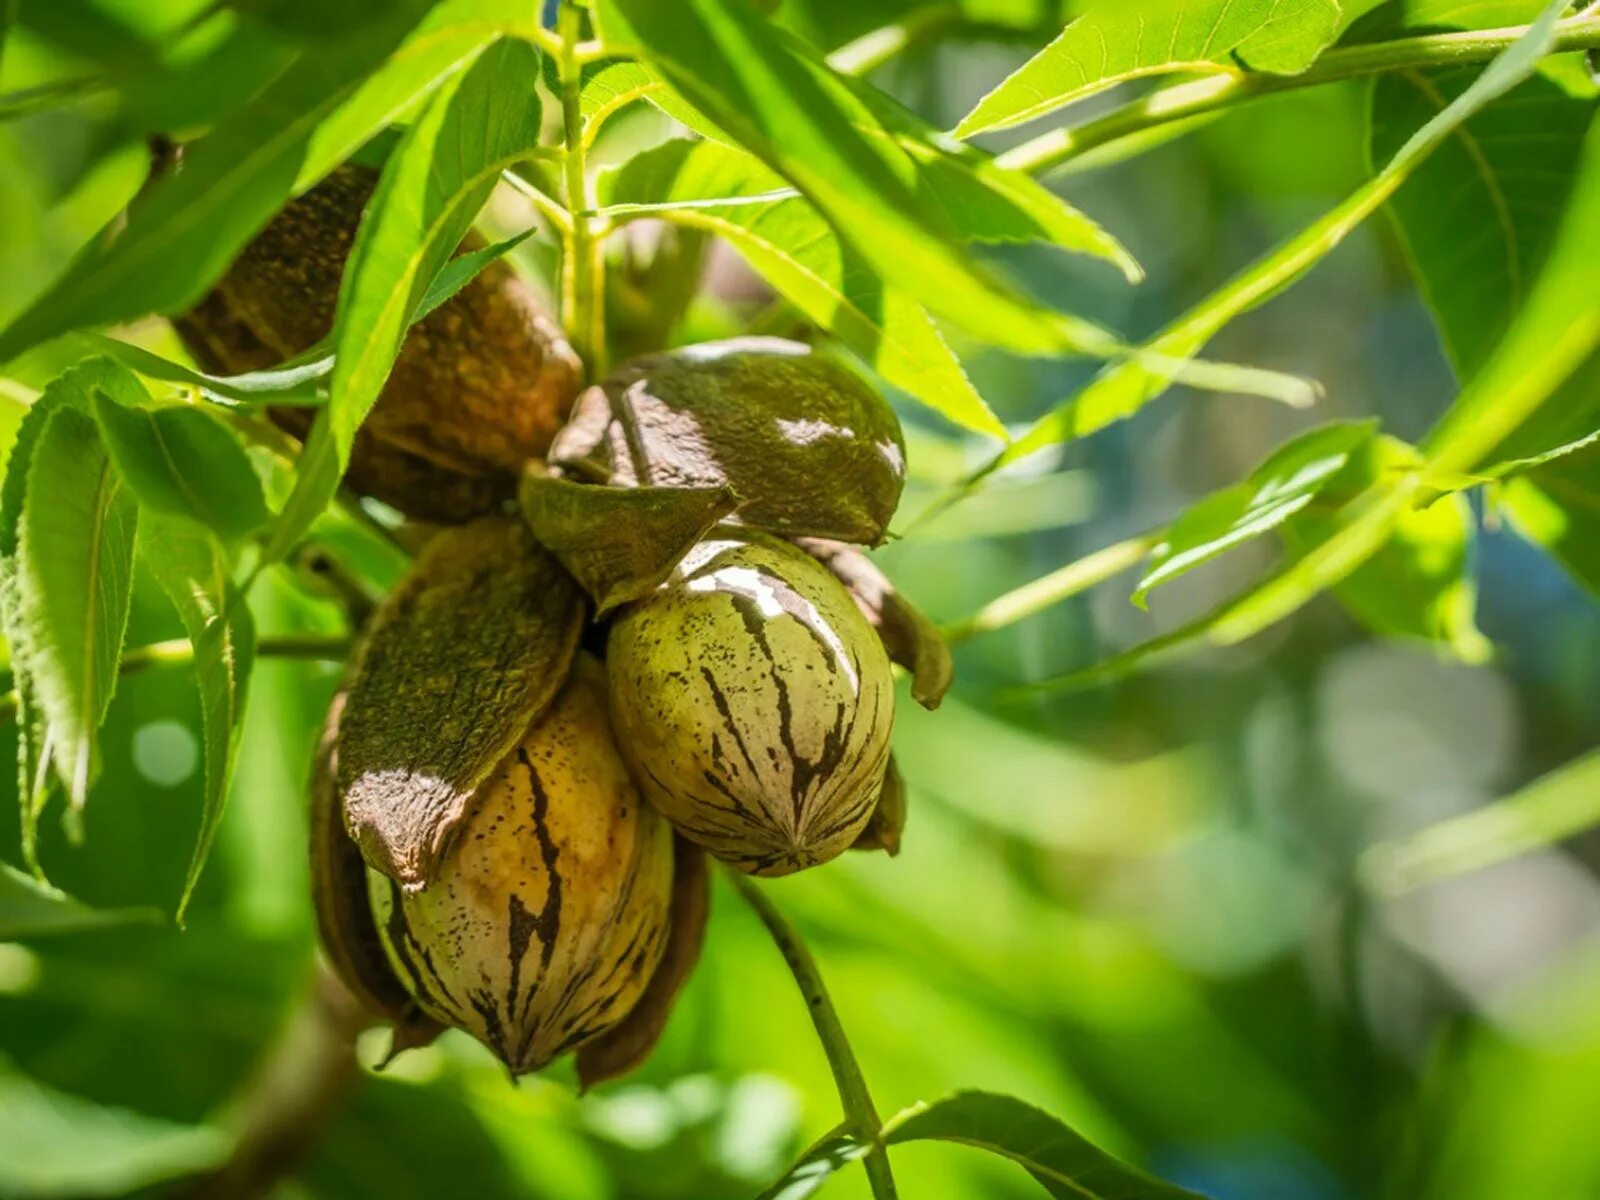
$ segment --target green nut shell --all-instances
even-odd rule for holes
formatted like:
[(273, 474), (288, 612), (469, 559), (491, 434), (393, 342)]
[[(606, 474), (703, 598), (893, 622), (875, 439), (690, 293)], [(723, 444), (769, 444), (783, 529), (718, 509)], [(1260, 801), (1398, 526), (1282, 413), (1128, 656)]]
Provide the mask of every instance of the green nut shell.
[(520, 745), (482, 787), (454, 845), (427, 887), (411, 892), (370, 868), (366, 876), (376, 927), (394, 969), (426, 1014), (478, 1037), (516, 1074), (534, 1071), (619, 1025), (635, 1007), (655, 972), (667, 943), (674, 871), (672, 829), (639, 796), (615, 747), (606, 706), (604, 671), (594, 659), (581, 655), (562, 692)]
[(620, 747), (647, 798), (686, 836), (741, 870), (758, 875), (781, 875), (826, 861), (852, 845), (875, 808), (890, 751), (894, 683), (885, 649), (848, 594), (828, 571), (796, 547), (765, 535), (721, 530), (692, 549), (658, 591), (622, 611), (609, 636), (607, 655), (612, 709)]

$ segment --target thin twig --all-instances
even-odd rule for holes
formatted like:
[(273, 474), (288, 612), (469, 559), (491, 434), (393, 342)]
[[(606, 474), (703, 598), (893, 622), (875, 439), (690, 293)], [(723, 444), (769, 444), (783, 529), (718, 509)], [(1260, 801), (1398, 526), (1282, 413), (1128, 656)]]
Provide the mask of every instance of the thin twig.
[(975, 636), (1007, 627), (1106, 581), (1139, 562), (1161, 541), (1161, 533), (1143, 534), (1106, 547), (1068, 564), (995, 599), (971, 616), (946, 627), (942, 632), (947, 642), (958, 643)]
[(779, 949), (799, 987), (825, 1053), (828, 1058), (849, 1128), (868, 1149), (863, 1161), (875, 1200), (896, 1200), (897, 1192), (886, 1150), (881, 1141), (882, 1124), (842, 1024), (834, 1008), (814, 959), (795, 929), (756, 883), (741, 873), (729, 869), (728, 876), (744, 901), (754, 910)]
[(235, 1144), (226, 1162), (218, 1169), (192, 1181), (178, 1192), (175, 1200), (253, 1200), (270, 1195), (299, 1164), (360, 1078), (354, 1039), (371, 1021), (348, 992), (320, 964), (310, 989), (258, 1069), (235, 1100), (225, 1123), (234, 1129)]
[(597, 207), (588, 178), (580, 100), (582, 63), (580, 59), (581, 11), (571, 0), (566, 0), (559, 16), (561, 47), (558, 58), (563, 120), (565, 200), (567, 209), (573, 214), (570, 228), (563, 230), (563, 319), (568, 335), (594, 380), (606, 374), (603, 231), (594, 218), (582, 214)]
[[(254, 649), (257, 658), (279, 658), (339, 662), (347, 658), (352, 647), (352, 639), (344, 636), (298, 634), (262, 638)], [(124, 654), (119, 665), (120, 674), (127, 675), (151, 668), (191, 665), (194, 658), (193, 646), (187, 638), (181, 638), (135, 647)], [(18, 701), (16, 691), (0, 694), (0, 723), (8, 723), (16, 719)]]
[[(1324, 53), (1308, 70), (1297, 75), (1273, 75), (1222, 68), (1217, 73), (1159, 89), (1149, 95), (1075, 127), (1051, 130), (996, 157), (1002, 166), (1031, 173), (1043, 173), (1112, 143), (1180, 122), (1212, 116), (1263, 96), (1383, 73), (1456, 67), (1488, 61), (1523, 37), (1529, 26), (1432, 34), (1333, 49)], [(1584, 14), (1558, 23), (1551, 53), (1600, 48), (1600, 17), (1588, 15)]]
[(828, 65), (842, 74), (864, 77), (891, 60), (918, 45), (931, 40), (962, 23), (964, 15), (958, 4), (946, 3), (912, 13), (902, 21), (879, 27), (834, 50), (828, 57)]

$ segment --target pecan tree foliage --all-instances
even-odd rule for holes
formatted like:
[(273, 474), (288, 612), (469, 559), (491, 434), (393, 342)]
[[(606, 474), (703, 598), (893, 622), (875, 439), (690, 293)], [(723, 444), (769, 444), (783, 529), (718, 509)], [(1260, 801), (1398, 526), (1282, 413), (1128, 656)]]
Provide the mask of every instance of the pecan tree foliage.
[[(118, 920), (50, 888), (37, 832), (54, 805), (76, 826), (102, 774), (97, 737), (122, 673), (159, 665), (191, 670), (203, 712), (205, 805), (179, 918), (206, 864), (227, 795), (254, 663), (278, 655), (347, 662), (313, 787), (313, 869), (341, 1032), (384, 1017), (401, 1049), (460, 1024), (520, 1071), (576, 1049), (580, 1076), (605, 1079), (646, 1056), (694, 962), (706, 915), (705, 846), (772, 934), (803, 990), (845, 1114), (768, 1194), (802, 1196), (858, 1161), (878, 1198), (895, 1194), (888, 1148), (915, 1139), (956, 1140), (1013, 1158), (1054, 1195), (1178, 1196), (1020, 1100), (972, 1092), (881, 1119), (809, 952), (749, 873), (809, 868), (851, 846), (896, 850), (907, 810), (889, 747), (891, 659), (931, 707), (951, 682), (945, 641), (863, 555), (895, 522), (907, 450), (886, 392), (971, 436), (976, 463), (898, 531), (966, 502), (1008, 465), (1124, 421), (1178, 385), (1309, 404), (1314, 381), (1204, 355), (1228, 323), (1299, 282), (1359, 224), (1387, 210), (1461, 382), (1459, 396), (1415, 445), (1368, 421), (1318, 424), (1171, 521), (1055, 570), (944, 631), (952, 642), (1002, 628), (1139, 566), (1135, 600), (1249, 541), (1275, 537), (1282, 555), (1262, 579), (1177, 630), (1028, 692), (1082, 686), (1203, 648), (1243, 642), (1328, 591), (1377, 632), (1419, 638), (1470, 662), (1492, 652), (1473, 620), (1470, 494), (1479, 492), (1591, 590), (1600, 405), (1600, 126), (1584, 55), (1600, 47), (1596, 6), (1508, 1), (1493, 10), (1444, 0), (1159, 0), (1076, 4), (1012, 25), (980, 3), (862, 3), (850, 38), (746, 0), (567, 0), (542, 18), (526, 0), (416, 0), (347, 6), (279, 1), (205, 6), (147, 55), (107, 56), (104, 73), (5, 97), (19, 113), (113, 96), (117, 145), (149, 143), (149, 175), (109, 227), (0, 333), (0, 363), (46, 350), (63, 369), (27, 404), (0, 489), (0, 611), (10, 652), (25, 868), (0, 875), (0, 936), (30, 937)], [(1370, 91), (1370, 173), (1347, 197), (1142, 339), (1037, 299), (995, 268), (985, 246), (1045, 245), (1098, 260), (1136, 286), (1140, 265), (1102, 223), (1040, 180), (1135, 155), (1268, 95), (1355, 80)], [(950, 130), (936, 128), (871, 81), (896, 54), (970, 34), (1032, 38), (1037, 49)], [(1008, 428), (973, 384), (953, 346), (1092, 362), (1085, 382), (1025, 428)], [(729, 343), (680, 345), (713, 241), (741, 256), (776, 299)], [(226, 1161), (194, 1184), (230, 1196), (271, 1187), (270, 1146), (293, 1146), (327, 1099), (317, 1092), (241, 1126)], [(283, 577), (342, 604), (344, 634), (257, 637), (252, 598)], [(180, 643), (124, 644), (136, 571), (160, 583), (187, 635)], [(20, 0), (0, 20), (58, 30), (76, 7)], [(659, 136), (611, 148), (607, 135), (648, 106)], [(1127, 83), (1135, 98), (1074, 120), (1083, 102)], [(994, 154), (992, 132), (1035, 121), (1045, 130)], [(404, 565), (375, 570), (373, 545)]]

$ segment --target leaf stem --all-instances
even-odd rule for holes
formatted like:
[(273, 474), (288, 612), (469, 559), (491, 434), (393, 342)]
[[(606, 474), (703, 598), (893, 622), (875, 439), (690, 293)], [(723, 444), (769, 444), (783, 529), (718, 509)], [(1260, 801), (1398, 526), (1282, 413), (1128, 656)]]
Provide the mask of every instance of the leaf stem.
[(565, 202), (572, 216), (570, 228), (563, 230), (563, 316), (567, 334), (587, 367), (590, 380), (602, 378), (607, 371), (604, 314), (604, 287), (603, 226), (590, 213), (596, 206), (588, 176), (580, 100), (584, 45), (581, 39), (581, 10), (569, 0), (562, 7), (559, 18), (560, 47), (558, 61), (563, 122)]
[[(255, 649), (256, 657), (267, 657), (338, 662), (346, 660), (352, 647), (352, 639), (348, 637), (310, 634), (293, 634), (261, 638)], [(124, 654), (118, 667), (122, 675), (132, 674), (147, 669), (190, 665), (194, 656), (193, 646), (186, 637), (135, 647)], [(14, 690), (0, 696), (0, 723), (13, 721), (17, 713), (18, 697)]]
[(354, 1043), (371, 1018), (321, 964), (307, 992), (251, 1077), (246, 1081), (223, 1119), (235, 1140), (229, 1158), (215, 1170), (188, 1181), (175, 1194), (175, 1200), (250, 1200), (276, 1193), (280, 1184), (304, 1159), (362, 1079)]
[(881, 1140), (882, 1125), (859, 1065), (812, 955), (794, 928), (753, 879), (731, 869), (726, 871), (736, 891), (758, 916), (779, 949), (802, 994), (831, 1069), (850, 1131), (868, 1148), (863, 1161), (875, 1200), (897, 1200), (898, 1195), (886, 1150)]
[[(1162, 89), (1078, 126), (1049, 131), (996, 156), (1000, 166), (1032, 173), (1046, 172), (1110, 144), (1174, 124), (1209, 117), (1262, 96), (1390, 72), (1448, 68), (1488, 61), (1517, 41), (1530, 28), (1526, 25), (1494, 29), (1439, 33), (1336, 48), (1323, 53), (1309, 69), (1297, 75), (1276, 75), (1227, 69)], [(1600, 18), (1587, 13), (1558, 22), (1551, 53), (1600, 48)]]
[(944, 3), (913, 13), (901, 21), (877, 28), (834, 50), (828, 57), (829, 66), (842, 74), (863, 77), (914, 46), (932, 39), (963, 22), (964, 13), (956, 3)]
[(1162, 540), (1162, 530), (1142, 534), (1103, 548), (996, 598), (971, 616), (949, 626), (941, 631), (947, 642), (956, 643), (1012, 625), (1103, 582), (1136, 564)]

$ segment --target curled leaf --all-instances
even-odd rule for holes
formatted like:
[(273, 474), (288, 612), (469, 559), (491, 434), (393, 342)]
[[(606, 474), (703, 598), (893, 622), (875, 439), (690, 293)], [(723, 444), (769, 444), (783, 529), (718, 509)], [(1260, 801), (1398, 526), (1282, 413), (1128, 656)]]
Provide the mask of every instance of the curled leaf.
[(427, 884), (460, 824), (478, 787), (514, 747), (565, 682), (584, 619), (580, 590), (520, 519), (489, 517), (435, 535), (378, 612), (355, 664), (338, 742), (337, 781), (346, 824), (369, 864), (413, 891)]
[(795, 542), (829, 569), (844, 585), (879, 635), (892, 661), (911, 672), (913, 698), (926, 709), (937, 709), (953, 680), (953, 663), (948, 646), (935, 624), (907, 601), (869, 558), (854, 547), (824, 538), (797, 538)]
[(530, 469), (524, 475), (519, 493), (522, 509), (538, 541), (547, 548), (588, 592), (601, 616), (618, 605), (646, 596), (664, 582), (683, 555), (720, 520), (737, 508), (737, 496), (727, 487), (685, 488), (649, 487), (617, 488), (576, 483)]
[(549, 460), (584, 477), (611, 485), (674, 488), (730, 488), (739, 497), (741, 522), (782, 535), (812, 535), (870, 544), (880, 542), (898, 503), (904, 476), (904, 446), (897, 418), (887, 402), (850, 369), (797, 343), (775, 338), (737, 338), (634, 359), (580, 397), (569, 423), (557, 436)]

